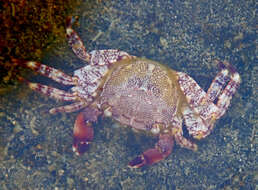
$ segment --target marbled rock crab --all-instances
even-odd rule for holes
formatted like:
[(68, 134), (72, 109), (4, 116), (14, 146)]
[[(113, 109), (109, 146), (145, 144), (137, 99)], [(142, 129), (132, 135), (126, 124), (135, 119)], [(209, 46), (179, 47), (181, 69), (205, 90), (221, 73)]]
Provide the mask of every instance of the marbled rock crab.
[(34, 61), (15, 61), (22, 65), (30, 68), (38, 73), (50, 78), (61, 84), (73, 86), (69, 92), (64, 91), (48, 86), (36, 83), (26, 81), (30, 88), (55, 99), (74, 102), (72, 104), (54, 108), (48, 111), (53, 114), (59, 112), (72, 112), (81, 110), (75, 121), (74, 130), (73, 150), (76, 154), (80, 155), (88, 149), (90, 144), (93, 139), (93, 128), (92, 123), (96, 122), (100, 115), (111, 117), (123, 124), (138, 130), (147, 131), (160, 138), (154, 147), (145, 151), (130, 162), (129, 166), (135, 168), (156, 163), (165, 158), (171, 153), (175, 142), (181, 146), (196, 151), (197, 145), (184, 137), (182, 129), (183, 120), (189, 133), (194, 139), (201, 139), (209, 135), (213, 128), (215, 121), (223, 115), (229, 106), (232, 97), (240, 83), (240, 76), (232, 66), (228, 63), (216, 62), (221, 66), (221, 70), (213, 80), (209, 89), (206, 93), (191, 77), (184, 73), (175, 71), (166, 66), (151, 60), (136, 57), (122, 51), (110, 49), (108, 50), (95, 50), (88, 53), (77, 33), (72, 29), (73, 17), (67, 19), (67, 26), (66, 30), (68, 41), (74, 52), (78, 57), (87, 63), (85, 66), (75, 71), (72, 77), (58, 70)]

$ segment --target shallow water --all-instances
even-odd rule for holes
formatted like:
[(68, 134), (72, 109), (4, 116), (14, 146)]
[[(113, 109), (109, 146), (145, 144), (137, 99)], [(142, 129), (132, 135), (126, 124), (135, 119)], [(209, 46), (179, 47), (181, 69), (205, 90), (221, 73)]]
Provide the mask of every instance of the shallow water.
[[(256, 40), (255, 31), (255, 10), (254, 1), (239, 1), (235, 2), (213, 1), (151, 1), (111, 2), (99, 3), (90, 14), (85, 11), (86, 1), (73, 15), (79, 15), (79, 24), (74, 27), (84, 42), (87, 50), (100, 49), (119, 49), (140, 57), (145, 57), (165, 64), (176, 70), (185, 72), (192, 76), (206, 91), (218, 71), (214, 59), (227, 60), (232, 63), (240, 74), (242, 81), (239, 89), (233, 98), (230, 107), (224, 116), (216, 122), (214, 131), (206, 138), (198, 142), (199, 150), (194, 152), (175, 146), (172, 154), (165, 160), (152, 166), (139, 169), (131, 169), (126, 166), (128, 162), (143, 151), (155, 144), (156, 139), (142, 134), (136, 134), (131, 129), (121, 127), (115, 122), (106, 118), (100, 118), (98, 123), (94, 125), (95, 135), (90, 151), (81, 157), (76, 156), (71, 149), (73, 123), (77, 113), (51, 115), (46, 112), (51, 108), (64, 104), (31, 91), (25, 84), (13, 89), (10, 93), (0, 97), (0, 189), (163, 189), (257, 189), (257, 128), (257, 110), (257, 59)], [(84, 65), (72, 52), (68, 45), (64, 43), (44, 54), (43, 63), (62, 70), (69, 74), (74, 70)], [(66, 89), (50, 80), (36, 75), (30, 80)]]

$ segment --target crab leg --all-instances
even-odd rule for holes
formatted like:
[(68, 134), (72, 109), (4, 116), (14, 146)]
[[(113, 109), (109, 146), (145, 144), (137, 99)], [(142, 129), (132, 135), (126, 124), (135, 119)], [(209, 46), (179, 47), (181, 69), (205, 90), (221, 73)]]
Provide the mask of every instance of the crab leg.
[(186, 74), (181, 72), (177, 72), (179, 85), (181, 89), (185, 95), (188, 103), (189, 103), (192, 108), (196, 108), (205, 100), (206, 94), (204, 90), (202, 90), (202, 89), (191, 77)]
[(81, 59), (87, 62), (89, 62), (91, 58), (90, 54), (88, 53), (87, 52), (85, 47), (84, 46), (82, 41), (76, 32), (72, 29), (72, 25), (75, 20), (76, 19), (72, 17), (68, 17), (67, 20), (66, 25), (66, 32), (68, 40), (69, 45), (71, 46), (74, 53)]
[(21, 77), (20, 76), (19, 80), (24, 81), (31, 89), (39, 92), (45, 95), (58, 100), (69, 101), (75, 101), (79, 98), (74, 94), (68, 93), (62, 90), (57, 89), (49, 86), (43, 85), (39, 83), (33, 83), (26, 80)]
[[(189, 103), (190, 107), (194, 109), (205, 121), (212, 116), (211, 115), (216, 113), (218, 114), (217, 118), (221, 117), (225, 111), (228, 107), (231, 99), (236, 90), (240, 83), (240, 77), (233, 67), (226, 62), (224, 62), (224, 68), (217, 76), (209, 89), (207, 95), (200, 87), (191, 77), (184, 73), (177, 72), (178, 76), (178, 80), (181, 88), (186, 97), (188, 103)], [(222, 90), (223, 87), (227, 79), (228, 72), (230, 72), (231, 76), (230, 80), (228, 84), (223, 91), (220, 96), (218, 96)], [(218, 101), (216, 105), (211, 102), (207, 102), (207, 98), (213, 100), (218, 97)]]
[(140, 155), (138, 156), (130, 162), (129, 163), (129, 167), (136, 168), (142, 167), (142, 166), (146, 165), (150, 165), (158, 162), (166, 158), (172, 151), (174, 143), (173, 137), (168, 134), (167, 134), (160, 135), (159, 140), (156, 144), (155, 147), (156, 148), (149, 149), (144, 152)]
[(240, 77), (238, 73), (231, 67), (229, 69), (232, 74), (231, 73), (231, 78), (229, 82), (222, 92), (221, 95), (219, 95), (217, 104), (215, 105), (211, 103), (207, 102), (206, 102), (199, 106), (195, 109), (202, 119), (206, 126), (207, 131), (200, 131), (199, 135), (195, 136), (195, 138), (199, 139), (204, 137), (208, 135), (212, 130), (213, 129), (215, 120), (216, 120), (222, 116), (223, 116), (226, 111), (227, 110), (233, 95), (234, 95), (237, 89), (240, 84)]
[(186, 74), (181, 72), (177, 72), (179, 85), (186, 97), (186, 99), (189, 105), (194, 111), (197, 114), (204, 120), (209, 120), (216, 111), (217, 113), (218, 109), (216, 105), (211, 102), (207, 102), (206, 99), (206, 94), (204, 90), (189, 76)]
[(182, 111), (183, 117), (185, 121), (185, 124), (188, 130), (190, 135), (191, 135), (196, 139), (201, 139), (209, 135), (214, 125), (213, 124), (213, 123), (209, 125), (205, 125), (203, 121), (189, 106), (185, 106)]
[(218, 97), (218, 101), (217, 106), (219, 109), (218, 118), (222, 116), (224, 114), (228, 107), (232, 98), (232, 97), (235, 93), (240, 84), (240, 77), (238, 73), (236, 72), (235, 71), (232, 75), (230, 82), (228, 84), (223, 91), (222, 94)]
[[(225, 112), (229, 105), (232, 97), (235, 93), (240, 83), (240, 76), (230, 64), (224, 61), (223, 66), (221, 62), (222, 71), (216, 76), (211, 85), (209, 89), (207, 94), (203, 91), (197, 83), (189, 76), (187, 74), (178, 72), (178, 78), (179, 84), (181, 89), (185, 95), (190, 108), (185, 108), (183, 111), (183, 115), (186, 122), (187, 127), (195, 138), (199, 139), (204, 137), (208, 135), (211, 131), (213, 129), (215, 120), (222, 116)], [(226, 86), (222, 92), (222, 90), (228, 79), (228, 74), (231, 73), (230, 81)], [(218, 97), (218, 101), (216, 105), (212, 102)]]
[(195, 151), (197, 151), (198, 148), (196, 144), (190, 141), (184, 137), (183, 138), (182, 123), (182, 119), (180, 119), (176, 117), (172, 122), (173, 127), (172, 128), (172, 136), (174, 136), (176, 143), (182, 147)]
[(102, 113), (96, 108), (92, 106), (89, 107), (87, 107), (81, 112), (80, 112), (76, 119), (74, 126), (74, 130), (73, 147), (73, 151), (78, 155), (80, 155), (87, 151), (92, 140), (93, 140), (94, 132), (92, 127), (92, 123), (97, 121), (98, 116)]
[(58, 107), (50, 109), (49, 111), (52, 115), (53, 114), (60, 112), (64, 112), (68, 113), (77, 111), (87, 106), (88, 104), (85, 102), (75, 102), (75, 103), (68, 105)]
[[(209, 89), (209, 94), (206, 94), (204, 90), (189, 76), (186, 74), (181, 72), (177, 72), (179, 85), (184, 94), (185, 94), (187, 101), (189, 104), (193, 109), (197, 108), (207, 102), (207, 99), (215, 99), (220, 92), (222, 87), (222, 86), (218, 80), (219, 77), (220, 79), (220, 74), (217, 76)], [(213, 86), (217, 88), (214, 89), (212, 88)], [(217, 87), (218, 83), (220, 85)], [(222, 75), (224, 75), (223, 73), (222, 71)]]
[(222, 67), (222, 69), (217, 75), (212, 82), (212, 84), (210, 86), (206, 95), (206, 101), (211, 102), (213, 102), (220, 94), (227, 81), (229, 80), (229, 72), (227, 68), (225, 67), (225, 63), (219, 62), (218, 64), (221, 69)]
[(22, 66), (24, 66), (31, 69), (36, 72), (53, 80), (61, 84), (66, 85), (76, 85), (77, 83), (77, 79), (76, 77), (72, 77), (56, 69), (40, 63), (39, 62), (31, 61), (23, 61), (16, 59), (12, 59), (12, 61)]
[(95, 50), (88, 53), (82, 41), (77, 33), (72, 29), (72, 25), (76, 18), (70, 17), (67, 18), (66, 27), (66, 31), (68, 42), (72, 49), (75, 54), (76, 55), (81, 59), (93, 65), (107, 65), (118, 61), (122, 59), (131, 58), (135, 57), (133, 56), (132, 56), (125, 52), (114, 49), (102, 50)]

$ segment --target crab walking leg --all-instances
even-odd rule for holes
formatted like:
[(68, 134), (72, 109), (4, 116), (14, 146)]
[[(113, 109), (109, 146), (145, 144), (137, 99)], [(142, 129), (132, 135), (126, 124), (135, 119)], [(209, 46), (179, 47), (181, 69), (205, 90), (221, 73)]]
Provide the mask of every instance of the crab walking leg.
[(174, 135), (177, 144), (184, 148), (186, 148), (190, 150), (196, 151), (198, 150), (198, 146), (194, 143), (188, 140), (184, 137), (183, 138), (183, 134), (182, 131), (177, 131), (179, 132), (175, 134), (175, 137)]
[(228, 107), (232, 98), (232, 97), (236, 92), (236, 91), (240, 84), (241, 80), (239, 74), (236, 72), (235, 71), (232, 75), (231, 79), (227, 86), (225, 88), (222, 93), (218, 98), (217, 106), (219, 109), (217, 118), (221, 117), (224, 114)]
[(182, 119), (180, 119), (176, 117), (172, 122), (172, 126), (173, 125), (171, 133), (172, 133), (172, 136), (174, 136), (176, 143), (182, 147), (195, 151), (197, 151), (198, 148), (196, 144), (190, 141), (184, 137), (183, 138), (182, 123)]
[[(228, 107), (230, 103), (231, 98), (235, 93), (240, 83), (240, 76), (230, 64), (224, 61), (222, 71), (217, 76), (209, 89), (207, 94), (203, 91), (195, 81), (190, 77), (187, 74), (178, 72), (178, 78), (179, 84), (181, 89), (185, 95), (190, 108), (183, 110), (183, 114), (188, 128), (196, 139), (201, 139), (208, 135), (212, 130), (214, 126), (214, 122), (224, 114)], [(227, 81), (227, 77), (228, 73), (231, 73), (231, 77), (229, 82), (222, 92), (224, 86)], [(218, 101), (216, 105), (208, 100), (214, 100), (218, 97)]]
[(199, 140), (209, 135), (214, 125), (213, 123), (209, 124), (210, 125), (205, 124), (201, 118), (195, 113), (193, 111), (189, 106), (185, 106), (182, 111), (183, 116), (185, 123), (186, 126), (188, 130), (190, 135), (194, 137), (194, 138)]
[(25, 81), (29, 87), (33, 90), (37, 91), (45, 95), (58, 100), (69, 101), (75, 101), (79, 98), (74, 94), (68, 93), (62, 90), (61, 90), (48, 86), (37, 83), (33, 83), (25, 80), (26, 79), (19, 79)]
[(82, 41), (78, 35), (72, 28), (72, 23), (74, 22), (75, 18), (71, 17), (69, 17), (68, 16), (66, 25), (67, 25), (66, 31), (68, 42), (72, 49), (75, 54), (76, 55), (81, 59), (87, 62), (89, 62), (91, 58), (90, 54), (87, 52), (85, 47), (84, 46)]
[(217, 118), (213, 118), (215, 114), (218, 110), (217, 106), (212, 102), (207, 102), (206, 99), (206, 94), (204, 90), (189, 76), (186, 74), (181, 72), (177, 72), (179, 85), (186, 98), (188, 104), (193, 111), (200, 116), (202, 120), (212, 122)]
[(180, 72), (177, 72), (178, 80), (179, 85), (182, 91), (186, 97), (186, 99), (190, 106), (195, 109), (196, 108), (204, 102), (206, 95), (205, 91), (188, 75), (184, 73)]
[(90, 107), (86, 107), (82, 112), (80, 112), (76, 119), (74, 126), (74, 130), (73, 147), (73, 151), (78, 155), (80, 155), (87, 151), (89, 148), (89, 146), (93, 139), (94, 133), (92, 126), (92, 123), (97, 121), (98, 116), (102, 113), (95, 107), (91, 106)]
[(129, 163), (129, 167), (136, 168), (142, 167), (142, 166), (146, 165), (150, 165), (158, 162), (166, 158), (172, 151), (174, 143), (173, 137), (168, 134), (167, 134), (160, 135), (159, 140), (156, 144), (155, 147), (156, 148), (149, 149), (144, 152), (140, 155), (138, 156), (130, 162)]
[(217, 75), (212, 82), (212, 83), (209, 88), (207, 93), (205, 101), (206, 100), (208, 102), (213, 102), (220, 94), (223, 89), (223, 88), (228, 81), (229, 79), (229, 72), (227, 68), (225, 67), (225, 63), (219, 62), (219, 67), (223, 68), (222, 69)]
[(129, 58), (133, 58), (135, 56), (132, 56), (125, 52), (118, 50), (114, 49), (102, 50), (94, 50), (88, 53), (82, 41), (79, 36), (72, 28), (72, 23), (74, 22), (75, 18), (71, 17), (67, 17), (66, 32), (69, 45), (71, 46), (74, 53), (81, 59), (91, 64), (92, 65), (108, 65), (123, 59)]
[(32, 61), (23, 61), (16, 59), (12, 59), (14, 62), (20, 65), (31, 69), (36, 72), (53, 80), (61, 84), (66, 85), (76, 85), (77, 83), (77, 79), (76, 77), (72, 77), (66, 74), (61, 71), (38, 62)]
[(52, 115), (53, 114), (60, 112), (64, 112), (68, 113), (77, 111), (87, 106), (88, 104), (85, 102), (75, 102), (75, 103), (68, 105), (58, 107), (50, 109), (49, 111)]

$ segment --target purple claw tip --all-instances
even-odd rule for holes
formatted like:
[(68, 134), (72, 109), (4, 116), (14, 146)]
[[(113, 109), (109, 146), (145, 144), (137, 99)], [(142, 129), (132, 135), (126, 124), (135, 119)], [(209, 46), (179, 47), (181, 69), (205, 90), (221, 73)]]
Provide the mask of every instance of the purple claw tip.
[(216, 60), (217, 64), (220, 69), (226, 69), (227, 68), (231, 74), (236, 73), (236, 70), (234, 66), (227, 62), (226, 61), (222, 62), (223, 61)]
[(136, 158), (129, 162), (128, 166), (132, 168), (138, 168), (144, 166), (142, 165), (146, 165), (145, 164), (144, 160), (142, 156), (137, 156)]
[(90, 144), (89, 142), (78, 142), (73, 144), (73, 149), (78, 155), (82, 155), (84, 153), (89, 150)]
[(218, 64), (217, 62), (219, 68), (221, 69), (221, 70), (226, 68), (226, 66), (223, 62), (219, 61), (218, 60)]

